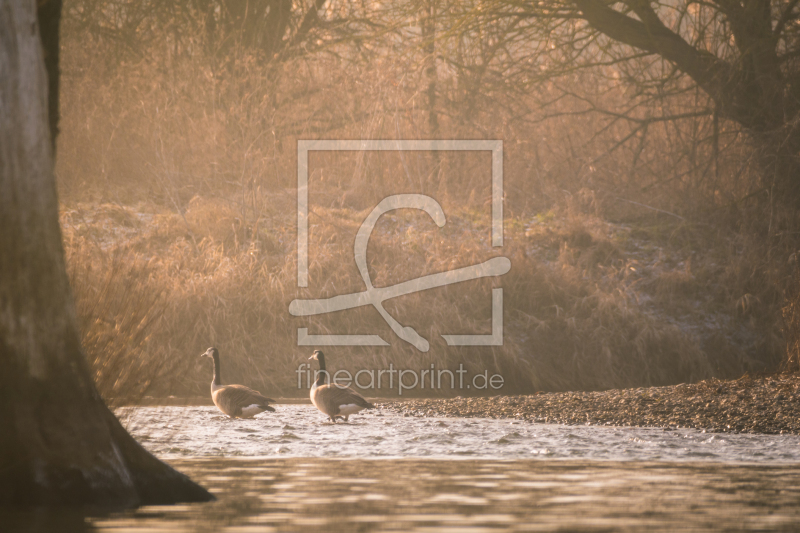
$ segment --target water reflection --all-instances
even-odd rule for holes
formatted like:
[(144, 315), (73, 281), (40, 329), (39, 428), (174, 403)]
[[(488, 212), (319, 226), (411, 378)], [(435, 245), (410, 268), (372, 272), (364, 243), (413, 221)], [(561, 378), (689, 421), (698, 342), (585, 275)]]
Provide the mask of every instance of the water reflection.
[[(173, 464), (211, 489), (220, 499), (213, 503), (167, 507), (152, 507), (85, 520), (84, 531), (131, 533), (162, 532), (252, 532), (321, 530), (346, 532), (355, 531), (605, 531), (609, 530), (654, 531), (711, 531), (738, 530), (783, 531), (800, 529), (800, 466), (769, 466), (674, 463), (499, 461), (312, 459), (210, 459), (176, 460)], [(62, 526), (50, 531), (67, 531)]]
[(16, 533), (36, 533), (63, 532), (67, 533), (89, 531), (96, 531), (90, 524), (90, 520), (85, 516), (92, 511), (68, 508), (49, 508), (45, 507), (20, 510), (7, 509), (0, 506), (0, 518), (1, 530)]

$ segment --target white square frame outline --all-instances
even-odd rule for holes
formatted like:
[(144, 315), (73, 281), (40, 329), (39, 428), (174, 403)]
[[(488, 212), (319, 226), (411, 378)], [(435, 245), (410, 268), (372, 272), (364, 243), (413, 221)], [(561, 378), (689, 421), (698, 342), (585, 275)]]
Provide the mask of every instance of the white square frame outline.
[(503, 140), (298, 140), (297, 155), (298, 172), (297, 187), (297, 282), (300, 289), (308, 286), (308, 157), (309, 151), (490, 151), (492, 155), (492, 221), (491, 225), (492, 247), (502, 247), (503, 243)]

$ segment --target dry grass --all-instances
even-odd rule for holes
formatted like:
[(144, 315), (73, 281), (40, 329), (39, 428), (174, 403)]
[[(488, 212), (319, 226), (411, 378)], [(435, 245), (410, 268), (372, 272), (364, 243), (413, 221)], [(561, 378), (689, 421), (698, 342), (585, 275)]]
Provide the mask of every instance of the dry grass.
[(789, 286), (786, 302), (782, 309), (782, 313), (784, 321), (784, 332), (786, 336), (787, 348), (787, 356), (783, 364), (783, 369), (787, 371), (796, 372), (800, 371), (800, 268), (797, 264), (797, 253), (792, 258), (792, 263), (794, 267), (794, 274)]
[(151, 341), (153, 333), (159, 330), (167, 306), (166, 295), (150, 282), (154, 269), (152, 263), (135, 254), (116, 251), (109, 254), (100, 253), (87, 243), (74, 241), (67, 247), (70, 280), (75, 296), (83, 345), (98, 388), (106, 399), (117, 402), (128, 402), (139, 398), (149, 391), (154, 381), (167, 378), (180, 370), (181, 362), (169, 357)]
[[(328, 349), (333, 369), (400, 369), (457, 368), (460, 363), (472, 374), (487, 371), (505, 376), (504, 393), (658, 385), (740, 374), (749, 369), (746, 356), (732, 357), (731, 346), (749, 319), (740, 316), (735, 324), (702, 329), (702, 317), (718, 309), (713, 305), (685, 315), (692, 298), (707, 297), (688, 264), (670, 266), (666, 250), (653, 254), (649, 270), (630, 258), (632, 247), (613, 233), (629, 235), (630, 231), (587, 216), (569, 221), (557, 214), (527, 227), (516, 219), (507, 220), (505, 255), (512, 260), (512, 271), (498, 280), (474, 282), (413, 294), (386, 303), (390, 313), (431, 341), (431, 352), (422, 354), (395, 336), (374, 310), (363, 308), (310, 318), (291, 318), (287, 304), (296, 297), (325, 297), (364, 289), (352, 259), (352, 242), (365, 211), (316, 207), (310, 230), (310, 288), (296, 289), (295, 240), (289, 219), (256, 220), (244, 226), (224, 201), (194, 198), (184, 215), (102, 205), (77, 204), (62, 216), (87, 347), (103, 394), (204, 395), (211, 371), (195, 357), (211, 344), (224, 354), (226, 380), (247, 384), (275, 396), (299, 396), (296, 370), (313, 348), (296, 347), (296, 328), (307, 327), (311, 333), (378, 333), (391, 343), (390, 347)], [(375, 286), (384, 286), (426, 274), (478, 263), (496, 254), (488, 244), (488, 216), (453, 208), (443, 230), (416, 213), (401, 210), (384, 216), (372, 236), (367, 260)], [(503, 347), (447, 349), (439, 334), (490, 332), (490, 290), (493, 285), (504, 288), (505, 343)], [(383, 390), (376, 395), (394, 395), (396, 391)], [(446, 389), (436, 394), (464, 394)]]

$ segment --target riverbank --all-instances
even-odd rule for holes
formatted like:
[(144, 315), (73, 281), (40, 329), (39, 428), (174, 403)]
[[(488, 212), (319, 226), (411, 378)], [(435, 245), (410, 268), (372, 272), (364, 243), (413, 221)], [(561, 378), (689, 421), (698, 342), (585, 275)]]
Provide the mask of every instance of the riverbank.
[(532, 395), (498, 396), (483, 398), (419, 399), (383, 402), (380, 407), (409, 416), (432, 417), (477, 417), (522, 419), (540, 423), (649, 427), (661, 427), (667, 429), (692, 428), (713, 432), (736, 432), (778, 434), (783, 433), (800, 434), (800, 373), (752, 377), (747, 374), (740, 379), (727, 381), (711, 379), (694, 384), (591, 392), (540, 393)]

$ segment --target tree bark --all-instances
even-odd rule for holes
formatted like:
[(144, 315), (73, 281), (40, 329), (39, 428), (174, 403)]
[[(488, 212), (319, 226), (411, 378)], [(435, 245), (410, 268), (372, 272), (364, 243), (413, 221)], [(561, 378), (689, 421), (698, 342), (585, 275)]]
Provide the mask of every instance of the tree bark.
[[(49, 120), (57, 125), (57, 107), (48, 103), (48, 78), (41, 45), (58, 46), (52, 35), (40, 42), (36, 0), (1, 0), (0, 5), (0, 429), (0, 504), (95, 504), (121, 506), (212, 500), (210, 493), (144, 450), (125, 430), (95, 390), (81, 347), (73, 301), (67, 277), (58, 216), (58, 206), (53, 168), (53, 148)], [(58, 73), (58, 52), (50, 48), (48, 57), (50, 71)], [(58, 18), (61, 6), (49, 14)]]

